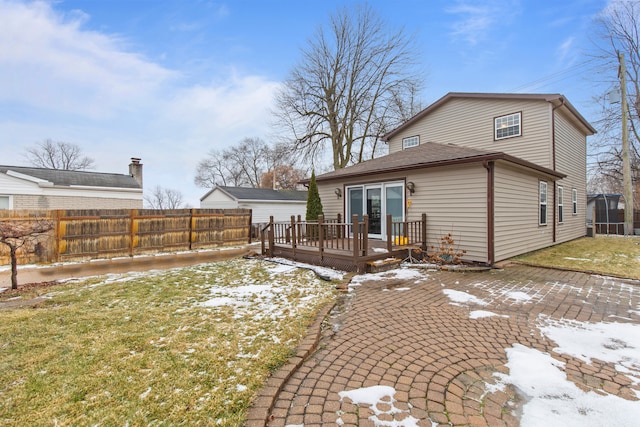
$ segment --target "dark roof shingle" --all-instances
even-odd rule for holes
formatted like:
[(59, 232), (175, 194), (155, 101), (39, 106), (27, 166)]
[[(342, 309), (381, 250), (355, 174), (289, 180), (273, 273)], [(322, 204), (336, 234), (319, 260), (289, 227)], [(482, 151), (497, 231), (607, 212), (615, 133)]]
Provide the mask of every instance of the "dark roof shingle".
[(317, 182), (339, 179), (344, 177), (363, 176), (390, 172), (440, 166), (473, 162), (477, 161), (504, 160), (527, 167), (552, 176), (560, 177), (564, 175), (516, 157), (508, 155), (502, 152), (482, 150), (450, 144), (442, 144), (431, 142), (426, 142), (414, 147), (341, 169), (317, 176)]
[(307, 197), (307, 191), (285, 190), (278, 190), (259, 188), (233, 187), (224, 186), (217, 186), (200, 199), (205, 199), (209, 194), (217, 188), (238, 200), (256, 200), (279, 201), (306, 201)]
[(99, 187), (122, 188), (128, 188), (137, 189), (141, 188), (140, 184), (130, 175), (82, 171), (76, 171), (14, 166), (6, 166), (0, 165), (0, 172), (5, 174), (9, 171), (13, 171), (21, 174), (48, 181), (57, 186), (80, 186)]

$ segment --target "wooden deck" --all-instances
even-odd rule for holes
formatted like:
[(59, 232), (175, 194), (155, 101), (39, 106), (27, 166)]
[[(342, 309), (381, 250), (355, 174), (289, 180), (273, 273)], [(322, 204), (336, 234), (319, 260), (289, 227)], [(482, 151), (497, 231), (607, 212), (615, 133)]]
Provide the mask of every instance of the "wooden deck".
[(367, 231), (369, 225), (367, 215), (360, 222), (357, 216), (353, 217), (351, 223), (342, 222), (340, 218), (328, 221), (321, 217), (317, 221), (303, 221), (299, 218), (292, 217), (290, 222), (274, 222), (272, 217), (270, 223), (261, 231), (262, 254), (271, 257), (281, 257), (315, 265), (319, 265), (346, 271), (368, 272), (382, 260), (393, 258), (400, 260), (408, 258), (410, 253), (418, 256), (427, 249), (426, 234), (426, 215), (423, 214), (421, 221), (392, 222), (391, 216), (387, 217), (386, 239), (370, 239)]

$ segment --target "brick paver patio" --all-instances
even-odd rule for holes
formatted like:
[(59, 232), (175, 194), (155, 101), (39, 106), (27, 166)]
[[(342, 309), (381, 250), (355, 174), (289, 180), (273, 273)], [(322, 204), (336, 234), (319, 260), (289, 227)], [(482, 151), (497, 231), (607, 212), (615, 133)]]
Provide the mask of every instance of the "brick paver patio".
[[(487, 392), (486, 385), (492, 383), (496, 372), (506, 373), (506, 349), (516, 343), (545, 352), (566, 363), (565, 371), (568, 379), (584, 390), (602, 391), (629, 399), (636, 400), (632, 382), (609, 363), (593, 360), (588, 364), (578, 359), (552, 351), (557, 345), (542, 335), (536, 325), (542, 315), (550, 318), (588, 322), (614, 321), (639, 323), (640, 285), (633, 281), (522, 266), (510, 266), (504, 270), (476, 273), (423, 271), (421, 280), (386, 279), (366, 282), (346, 294), (323, 327), (318, 348), (293, 371), (291, 364), (273, 376), (280, 378), (280, 387), (267, 387), (250, 414), (247, 426), (265, 425), (259, 414), (266, 414), (269, 427), (338, 425), (355, 426), (374, 426), (372, 407), (355, 405), (344, 392), (374, 386), (389, 386), (395, 389), (394, 401), (376, 405), (378, 425), (461, 426), (517, 426), (522, 399), (510, 385), (503, 391)], [(479, 305), (473, 302), (454, 304), (443, 290), (464, 291), (484, 301), (487, 305)], [(498, 315), (489, 317), (470, 318), (471, 310), (486, 310)], [(414, 422), (403, 423), (403, 418)]]

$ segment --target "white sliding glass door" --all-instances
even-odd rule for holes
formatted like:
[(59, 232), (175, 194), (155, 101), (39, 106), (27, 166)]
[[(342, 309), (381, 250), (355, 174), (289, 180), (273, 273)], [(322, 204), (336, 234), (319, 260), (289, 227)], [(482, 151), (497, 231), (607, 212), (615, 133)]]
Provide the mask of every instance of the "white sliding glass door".
[(404, 182), (392, 182), (388, 183), (377, 183), (347, 187), (347, 220), (350, 221), (353, 215), (357, 215), (361, 220), (364, 214), (368, 215), (369, 221), (369, 225), (368, 229), (369, 237), (376, 238), (386, 238), (386, 216), (390, 214), (393, 222), (400, 222), (404, 220)]

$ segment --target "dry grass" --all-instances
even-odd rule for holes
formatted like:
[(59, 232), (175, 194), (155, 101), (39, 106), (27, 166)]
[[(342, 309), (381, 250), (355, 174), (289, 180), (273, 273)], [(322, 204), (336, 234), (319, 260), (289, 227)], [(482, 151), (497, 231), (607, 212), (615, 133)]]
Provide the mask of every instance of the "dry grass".
[[(106, 277), (60, 285), (50, 289), (45, 301), (34, 307), (3, 310), (0, 325), (0, 424), (8, 426), (41, 425), (207, 425), (240, 426), (252, 400), (270, 372), (285, 362), (295, 348), (318, 309), (332, 300), (335, 284), (320, 281), (310, 271), (273, 269), (270, 264), (258, 261), (235, 260), (225, 262), (144, 274)], [(216, 297), (209, 307), (202, 303)]]
[(573, 270), (594, 272), (605, 275), (610, 275), (640, 279), (640, 237), (602, 236), (592, 238), (586, 237), (520, 256), (513, 259), (534, 265), (564, 268)]

